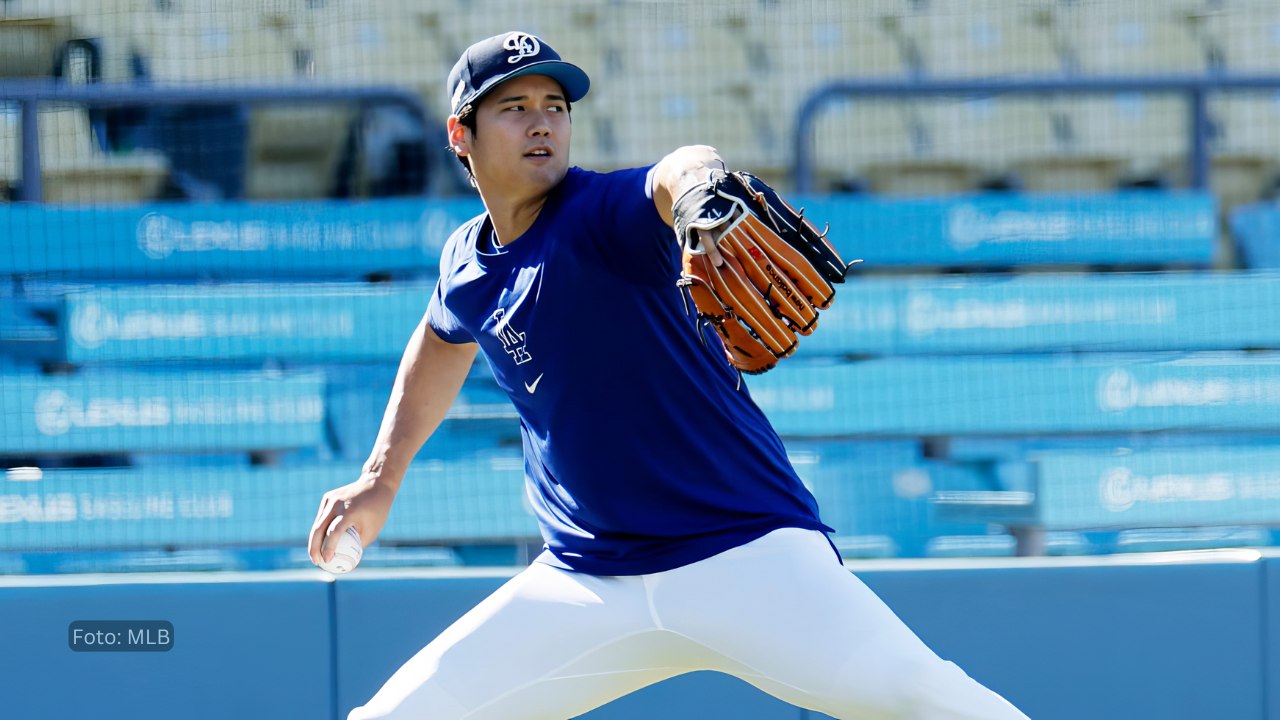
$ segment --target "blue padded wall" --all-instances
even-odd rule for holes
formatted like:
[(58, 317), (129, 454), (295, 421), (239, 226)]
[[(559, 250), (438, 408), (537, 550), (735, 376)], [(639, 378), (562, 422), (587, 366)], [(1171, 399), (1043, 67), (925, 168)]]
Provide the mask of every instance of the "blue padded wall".
[[(333, 667), (330, 639), (330, 583), (319, 582), (312, 580), (292, 581), (269, 575), (243, 579), (212, 575), (206, 581), (153, 579), (139, 584), (100, 584), (81, 578), (74, 584), (0, 587), (0, 641), (7, 650), (0, 657), (5, 717), (62, 719), (83, 718), (123, 719), (170, 718), (221, 720), (228, 718), (332, 718)], [(68, 643), (68, 625), (77, 620), (166, 620), (174, 624), (173, 648), (167, 652), (92, 653), (70, 651)]]

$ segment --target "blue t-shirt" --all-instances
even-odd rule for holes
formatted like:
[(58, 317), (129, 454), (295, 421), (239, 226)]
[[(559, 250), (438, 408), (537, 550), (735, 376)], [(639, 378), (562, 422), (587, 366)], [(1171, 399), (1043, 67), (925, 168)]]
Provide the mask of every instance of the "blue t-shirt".
[(653, 205), (648, 168), (601, 174), (573, 168), (550, 195), (533, 225), (510, 246), (494, 247), (488, 214), (473, 219), (453, 233), (443, 249), (440, 278), (427, 311), (427, 323), (446, 342), (478, 342), (500, 387), (511, 397), (521, 420), (527, 487), (547, 548), (538, 561), (597, 575), (632, 575), (659, 572), (701, 560), (785, 526), (830, 531), (819, 519), (816, 502), (790, 466), (783, 444), (726, 360), (715, 332), (701, 327), (677, 281), (680, 271), (679, 245)]

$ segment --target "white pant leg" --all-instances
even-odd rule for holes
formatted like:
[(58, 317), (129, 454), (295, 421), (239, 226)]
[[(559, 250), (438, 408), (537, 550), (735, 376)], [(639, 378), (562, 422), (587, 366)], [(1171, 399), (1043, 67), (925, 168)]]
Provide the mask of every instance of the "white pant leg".
[(367, 705), (352, 711), (347, 720), (566, 720), (648, 685), (687, 671), (706, 662), (686, 639), (657, 629), (651, 617), (642, 577), (600, 577), (571, 573), (536, 562), (466, 614), (400, 668)]
[(1026, 720), (1026, 716), (998, 695), (967, 676), (958, 667), (937, 657), (882, 601), (840, 563), (821, 533), (785, 528), (708, 560), (651, 577), (652, 603), (662, 626), (708, 648), (725, 659), (716, 669), (735, 675), (788, 702), (837, 717), (865, 720)]

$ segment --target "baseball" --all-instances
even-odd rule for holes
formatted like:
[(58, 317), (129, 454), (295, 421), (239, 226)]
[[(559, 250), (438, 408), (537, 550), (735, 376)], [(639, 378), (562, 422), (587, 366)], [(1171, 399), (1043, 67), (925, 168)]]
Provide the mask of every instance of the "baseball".
[[(320, 568), (334, 574), (341, 574), (349, 572), (356, 567), (362, 558), (363, 548), (359, 534), (354, 527), (348, 527), (343, 535), (338, 539), (336, 548), (332, 558), (329, 562), (322, 561), (318, 564)], [(334, 524), (338, 523), (336, 518)]]

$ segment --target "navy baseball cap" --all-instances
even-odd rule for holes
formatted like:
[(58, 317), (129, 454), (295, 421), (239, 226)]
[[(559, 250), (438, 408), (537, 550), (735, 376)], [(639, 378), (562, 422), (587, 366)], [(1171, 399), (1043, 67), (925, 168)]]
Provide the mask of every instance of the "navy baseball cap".
[(529, 33), (514, 31), (484, 39), (467, 48), (452, 69), (448, 78), (447, 90), (450, 95), (450, 111), (456, 115), (465, 107), (476, 103), (488, 92), (502, 82), (519, 76), (533, 74), (549, 76), (561, 85), (569, 102), (574, 102), (586, 95), (590, 84), (589, 78), (581, 68), (563, 61), (558, 53), (539, 38)]

